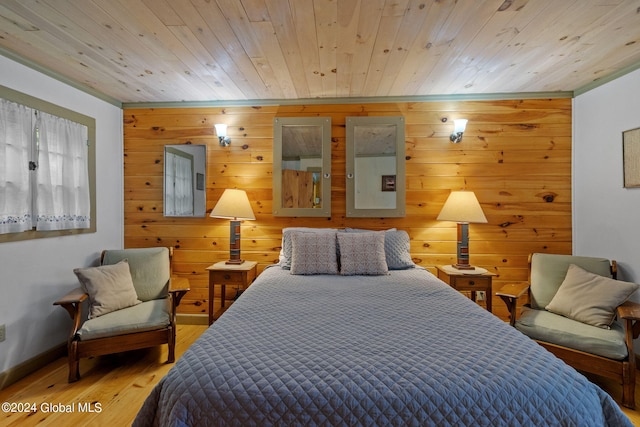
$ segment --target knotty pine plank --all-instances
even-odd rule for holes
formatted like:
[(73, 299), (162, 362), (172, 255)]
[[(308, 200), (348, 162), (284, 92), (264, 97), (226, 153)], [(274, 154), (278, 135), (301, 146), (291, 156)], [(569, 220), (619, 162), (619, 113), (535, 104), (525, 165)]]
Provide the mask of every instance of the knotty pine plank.
[(321, 48), (318, 50), (319, 62), (319, 67), (318, 71), (321, 78), (322, 90), (322, 95), (330, 97), (335, 97), (339, 96), (337, 92), (337, 66), (338, 60), (336, 56), (337, 45), (344, 39), (340, 39), (338, 34), (335, 30), (338, 13), (338, 2), (326, 0), (321, 2), (314, 2), (314, 11), (316, 26), (318, 46)]
[(298, 45), (297, 36), (295, 29), (295, 18), (291, 13), (289, 5), (282, 2), (271, 0), (266, 0), (265, 2), (274, 29), (280, 45), (289, 47), (283, 52), (288, 72), (291, 77), (297, 98), (308, 98), (311, 96), (307, 81), (307, 77), (303, 70), (303, 62), (301, 56), (301, 51), (306, 47)]
[[(184, 310), (201, 312), (208, 296), (206, 266), (228, 257), (228, 222), (209, 218), (166, 218), (162, 216), (162, 161), (164, 144), (203, 143), (207, 145), (207, 210), (212, 209), (224, 188), (246, 188), (257, 220), (242, 222), (242, 249), (244, 258), (257, 260), (261, 268), (277, 260), (281, 242), (281, 229), (288, 226), (349, 227), (380, 229), (395, 227), (408, 230), (411, 237), (411, 253), (417, 263), (428, 268), (455, 260), (455, 224), (434, 220), (451, 189), (470, 189), (475, 191), (489, 220), (488, 224), (471, 224), (471, 262), (497, 272), (496, 282), (526, 280), (527, 254), (534, 251), (564, 253), (571, 252), (571, 99), (535, 99), (529, 100), (465, 101), (323, 105), (292, 105), (264, 107), (129, 109), (124, 112), (125, 146), (125, 246), (149, 246), (172, 245), (177, 248), (175, 270), (193, 280), (193, 296), (187, 294)], [(406, 139), (407, 216), (403, 218), (345, 218), (345, 118), (352, 115), (406, 115)], [(327, 116), (332, 118), (332, 218), (285, 218), (272, 216), (272, 123), (274, 117), (303, 117)], [(452, 125), (441, 121), (464, 115), (472, 117), (462, 144), (454, 145), (447, 140)], [(211, 126), (217, 120), (230, 124), (233, 134), (231, 147), (220, 147)]]

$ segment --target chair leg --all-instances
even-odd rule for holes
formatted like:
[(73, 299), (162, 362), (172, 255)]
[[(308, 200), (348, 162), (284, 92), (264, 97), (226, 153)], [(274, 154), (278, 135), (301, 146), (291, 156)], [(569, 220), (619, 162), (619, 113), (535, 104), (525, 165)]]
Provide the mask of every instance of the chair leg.
[(70, 383), (78, 381), (80, 379), (79, 368), (79, 361), (78, 356), (77, 341), (71, 341), (68, 346), (68, 364), (69, 368), (68, 381)]
[(631, 364), (625, 362), (623, 365), (623, 373), (622, 396), (622, 402), (623, 406), (631, 409), (635, 409), (635, 367)]
[(175, 361), (175, 343), (176, 335), (175, 328), (171, 327), (169, 331), (168, 348), (168, 363), (174, 363)]

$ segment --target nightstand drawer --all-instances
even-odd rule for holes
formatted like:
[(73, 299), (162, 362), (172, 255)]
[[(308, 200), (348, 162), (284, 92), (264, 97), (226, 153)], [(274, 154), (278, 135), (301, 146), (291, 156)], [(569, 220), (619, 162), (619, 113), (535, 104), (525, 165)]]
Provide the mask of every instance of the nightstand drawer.
[(212, 272), (213, 278), (213, 282), (221, 284), (245, 284), (245, 279), (247, 272), (239, 271), (217, 271)]
[(459, 290), (461, 289), (472, 290), (479, 287), (481, 288), (485, 288), (491, 283), (491, 279), (487, 277), (456, 277), (451, 279), (451, 286)]

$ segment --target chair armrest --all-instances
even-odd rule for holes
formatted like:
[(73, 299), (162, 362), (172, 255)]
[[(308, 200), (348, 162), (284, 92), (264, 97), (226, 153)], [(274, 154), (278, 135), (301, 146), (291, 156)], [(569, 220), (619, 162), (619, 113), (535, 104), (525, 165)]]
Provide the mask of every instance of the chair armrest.
[(188, 279), (186, 278), (171, 275), (169, 283), (168, 290), (170, 295), (171, 313), (171, 324), (175, 329), (176, 321), (176, 312), (181, 300), (184, 296), (190, 289), (190, 284)]
[(520, 283), (518, 284), (511, 284), (505, 285), (496, 292), (495, 294), (501, 298), (505, 303), (509, 312), (510, 325), (514, 326), (515, 324), (517, 308), (517, 302), (519, 298), (526, 294), (529, 289), (529, 283)]
[(510, 298), (517, 299), (524, 295), (528, 291), (529, 287), (529, 283), (523, 283), (519, 284), (510, 284), (506, 285), (501, 288), (495, 293), (497, 296)]
[(190, 284), (188, 279), (186, 278), (175, 276), (171, 276), (170, 278), (168, 290), (172, 297), (173, 310), (175, 313), (175, 309), (179, 305), (181, 300), (184, 296), (190, 289)]
[(631, 355), (633, 348), (633, 339), (640, 337), (640, 304), (630, 301), (626, 301), (616, 309), (617, 314), (620, 319), (624, 320), (627, 345)]
[(169, 284), (169, 292), (188, 291), (190, 290), (190, 284), (188, 279), (186, 278), (175, 276), (171, 276)]
[(622, 319), (640, 320), (640, 304), (631, 301), (627, 301), (620, 305), (617, 309), (618, 316)]
[(88, 294), (83, 291), (82, 288), (76, 288), (57, 300), (52, 304), (64, 306), (66, 304), (82, 303), (84, 301), (88, 298)]
[(60, 305), (67, 311), (73, 321), (73, 325), (69, 337), (69, 343), (73, 340), (78, 329), (79, 329), (81, 322), (81, 304), (88, 299), (88, 295), (80, 288), (76, 288), (54, 302), (53, 305)]

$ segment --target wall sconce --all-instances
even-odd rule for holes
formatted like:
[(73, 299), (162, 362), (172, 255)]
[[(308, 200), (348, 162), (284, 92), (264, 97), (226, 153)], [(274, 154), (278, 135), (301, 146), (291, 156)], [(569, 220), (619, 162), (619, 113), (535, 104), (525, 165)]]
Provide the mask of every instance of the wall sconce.
[(452, 134), (450, 136), (450, 141), (453, 143), (460, 143), (462, 140), (463, 134), (465, 130), (468, 120), (466, 119), (457, 119), (455, 120), (454, 121), (454, 130)]
[(215, 124), (216, 133), (219, 139), (219, 145), (222, 146), (229, 146), (231, 142), (231, 140), (227, 135), (227, 125), (225, 124)]

